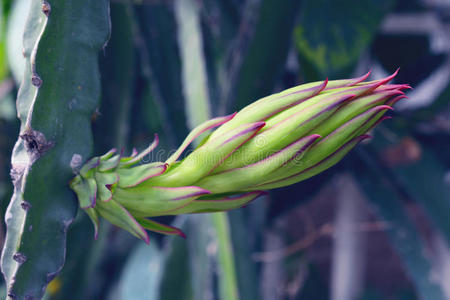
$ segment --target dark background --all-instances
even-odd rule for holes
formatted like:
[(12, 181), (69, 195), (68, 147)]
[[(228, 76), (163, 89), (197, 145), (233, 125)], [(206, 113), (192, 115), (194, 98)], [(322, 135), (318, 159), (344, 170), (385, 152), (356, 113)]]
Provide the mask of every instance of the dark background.
[[(355, 150), (336, 166), (313, 178), (295, 185), (273, 191), (245, 208), (229, 213), (229, 217), (240, 298), (245, 300), (306, 299), (450, 299), (450, 2), (443, 0), (301, 0), (183, 0), (183, 6), (175, 0), (111, 0), (112, 35), (108, 45), (100, 55), (103, 87), (102, 104), (92, 117), (97, 155), (115, 147), (143, 149), (159, 132), (161, 150), (170, 151), (180, 144), (197, 116), (187, 107), (201, 107), (201, 99), (186, 96), (186, 87), (190, 81), (199, 81), (209, 100), (211, 116), (227, 114), (237, 110), (259, 98), (304, 82), (359, 76), (372, 69), (371, 79), (378, 79), (401, 68), (394, 82), (410, 84), (414, 89), (407, 92), (409, 98), (396, 104), (392, 120), (384, 122), (372, 134), (374, 138)], [(48, 287), (47, 299), (225, 299), (220, 296), (221, 266), (217, 259), (217, 238), (209, 215), (182, 216), (173, 221), (187, 233), (187, 240), (152, 235), (150, 247), (104, 222), (98, 241), (93, 241), (91, 224), (81, 212), (68, 234), (68, 254), (64, 271)], [(6, 209), (12, 190), (9, 175), (9, 156), (18, 131), (14, 102), (23, 69), (21, 58), (21, 32), (29, 0), (3, 1), (0, 28), (0, 191), (2, 212)], [(201, 68), (183, 76), (187, 60)], [(189, 16), (194, 16), (194, 27), (190, 22)], [(5, 236), (2, 226), (0, 243)]]

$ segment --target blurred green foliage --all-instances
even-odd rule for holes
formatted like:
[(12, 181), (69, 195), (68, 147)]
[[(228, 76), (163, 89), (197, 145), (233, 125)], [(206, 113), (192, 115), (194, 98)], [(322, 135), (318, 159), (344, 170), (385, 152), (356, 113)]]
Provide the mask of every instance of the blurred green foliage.
[(308, 81), (318, 80), (325, 77), (334, 78), (342, 78), (351, 73), (362, 54), (366, 51), (386, 13), (392, 9), (394, 0), (370, 1), (359, 1), (343, 0), (339, 1), (327, 0), (319, 0), (317, 1), (304, 1), (300, 15), (300, 23), (295, 27), (294, 42), (298, 52), (302, 67), (302, 73)]
[[(245, 208), (228, 214), (230, 236), (218, 236), (210, 215), (183, 216), (177, 219), (163, 218), (165, 222), (173, 221), (184, 230), (188, 238), (152, 236), (150, 247), (138, 242), (103, 222), (99, 240), (93, 241), (91, 224), (81, 213), (69, 230), (65, 268), (47, 289), (46, 299), (164, 299), (227, 300), (223, 288), (224, 270), (231, 270), (220, 260), (220, 244), (231, 240), (237, 288), (238, 299), (340, 299), (335, 290), (336, 246), (338, 228), (335, 219), (341, 207), (336, 194), (349, 187), (336, 187), (334, 181), (348, 173), (360, 194), (352, 195), (364, 203), (365, 212), (359, 212), (368, 224), (382, 224), (381, 228), (364, 231), (364, 247), (355, 253), (363, 260), (362, 273), (357, 274), (362, 280), (354, 290), (354, 299), (445, 299), (449, 298), (450, 232), (450, 85), (444, 71), (450, 60), (450, 44), (436, 48), (436, 42), (449, 43), (449, 35), (436, 39), (448, 25), (449, 8), (428, 1), (384, 0), (380, 1), (320, 0), (285, 1), (267, 0), (158, 0), (116, 1), (111, 2), (112, 34), (108, 44), (99, 55), (102, 83), (102, 101), (92, 119), (96, 154), (114, 147), (143, 149), (158, 132), (161, 142), (153, 160), (163, 160), (182, 141), (192, 124), (201, 119), (208, 107), (212, 116), (230, 113), (261, 97), (306, 81), (351, 77), (372, 69), (374, 79), (401, 67), (398, 81), (413, 84), (415, 89), (409, 92), (411, 99), (399, 104), (393, 120), (385, 122), (374, 133), (374, 138), (351, 154), (339, 165), (316, 177), (290, 187), (274, 191)], [(18, 83), (13, 84), (12, 74), (20, 72), (20, 53), (7, 53), (8, 49), (16, 49), (6, 41), (14, 41), (22, 23), (15, 16), (27, 17), (21, 1), (2, 1), (0, 19), (0, 108), (17, 93)], [(3, 211), (10, 196), (9, 157), (18, 129), (16, 120), (6, 117), (4, 108), (0, 113), (0, 193)], [(407, 101), (418, 104), (418, 91), (432, 91), (429, 102), (409, 107)], [(198, 23), (189, 31), (186, 17), (193, 13)], [(424, 25), (423, 16), (429, 16), (435, 24), (431, 30)], [(406, 15), (414, 20), (405, 28), (401, 22)], [(191, 71), (190, 67), (203, 65), (204, 69)], [(358, 271), (349, 265), (349, 273)]]

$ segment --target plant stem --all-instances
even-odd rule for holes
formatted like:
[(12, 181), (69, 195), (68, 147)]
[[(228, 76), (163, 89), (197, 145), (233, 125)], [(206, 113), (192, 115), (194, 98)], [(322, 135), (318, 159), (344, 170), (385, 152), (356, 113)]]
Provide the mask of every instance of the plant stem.
[[(175, 14), (178, 24), (179, 31), (178, 36), (179, 43), (182, 60), (182, 65), (185, 101), (187, 118), (191, 129), (210, 118), (211, 116), (207, 79), (203, 49), (198, 8), (193, 0), (180, 0), (175, 6)], [(212, 223), (215, 228), (218, 248), (219, 284), (220, 299), (225, 300), (238, 300), (238, 292), (233, 252), (228, 221), (228, 217), (226, 213), (216, 213), (212, 215)]]
[(223, 212), (211, 214), (212, 222), (215, 228), (218, 246), (218, 262), (221, 268), (220, 272), (220, 277), (221, 279), (219, 287), (220, 299), (235, 300), (239, 299), (237, 285), (236, 272), (234, 262), (234, 252), (233, 252), (230, 234), (229, 221), (227, 213)]

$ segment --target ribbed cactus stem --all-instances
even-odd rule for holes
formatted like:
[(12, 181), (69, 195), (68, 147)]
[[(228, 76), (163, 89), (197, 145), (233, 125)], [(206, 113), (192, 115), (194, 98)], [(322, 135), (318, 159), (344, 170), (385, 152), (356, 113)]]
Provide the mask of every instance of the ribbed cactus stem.
[[(77, 206), (72, 192), (67, 185), (73, 174), (73, 169), (79, 169), (92, 154), (91, 114), (97, 109), (100, 93), (100, 81), (98, 67), (98, 53), (104, 47), (109, 34), (109, 2), (105, 0), (88, 1), (70, 0), (53, 0), (43, 1), (33, 0), (24, 33), (23, 43), (26, 60), (26, 69), (18, 95), (17, 104), (18, 115), (21, 122), (20, 133), (12, 154), (12, 169), (14, 193), (5, 216), (7, 231), (1, 264), (6, 283), (8, 299), (41, 299), (49, 282), (59, 274), (65, 261), (67, 231), (77, 212)], [(81, 205), (86, 208), (95, 206), (95, 202), (82, 200)], [(98, 185), (94, 179), (87, 186), (89, 191), (95, 189)], [(94, 218), (94, 210), (88, 211)]]

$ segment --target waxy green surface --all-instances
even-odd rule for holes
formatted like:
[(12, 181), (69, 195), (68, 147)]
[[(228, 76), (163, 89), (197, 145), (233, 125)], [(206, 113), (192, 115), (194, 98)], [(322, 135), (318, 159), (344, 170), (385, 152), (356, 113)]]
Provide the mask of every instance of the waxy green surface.
[(2, 257), (2, 270), (6, 280), (8, 299), (40, 299), (44, 294), (47, 284), (60, 272), (65, 260), (67, 231), (77, 212), (77, 204), (68, 183), (73, 175), (72, 166), (80, 165), (92, 155), (91, 116), (98, 105), (100, 94), (100, 80), (97, 65), (98, 54), (107, 41), (109, 33), (109, 0), (89, 1), (65, 0), (41, 1), (33, 0), (30, 6), (30, 12), (24, 33), (24, 54), (26, 58), (26, 69), (17, 99), (18, 114), (21, 121), (21, 131), (12, 156), (12, 170), (15, 188), (6, 216), (7, 234)]

